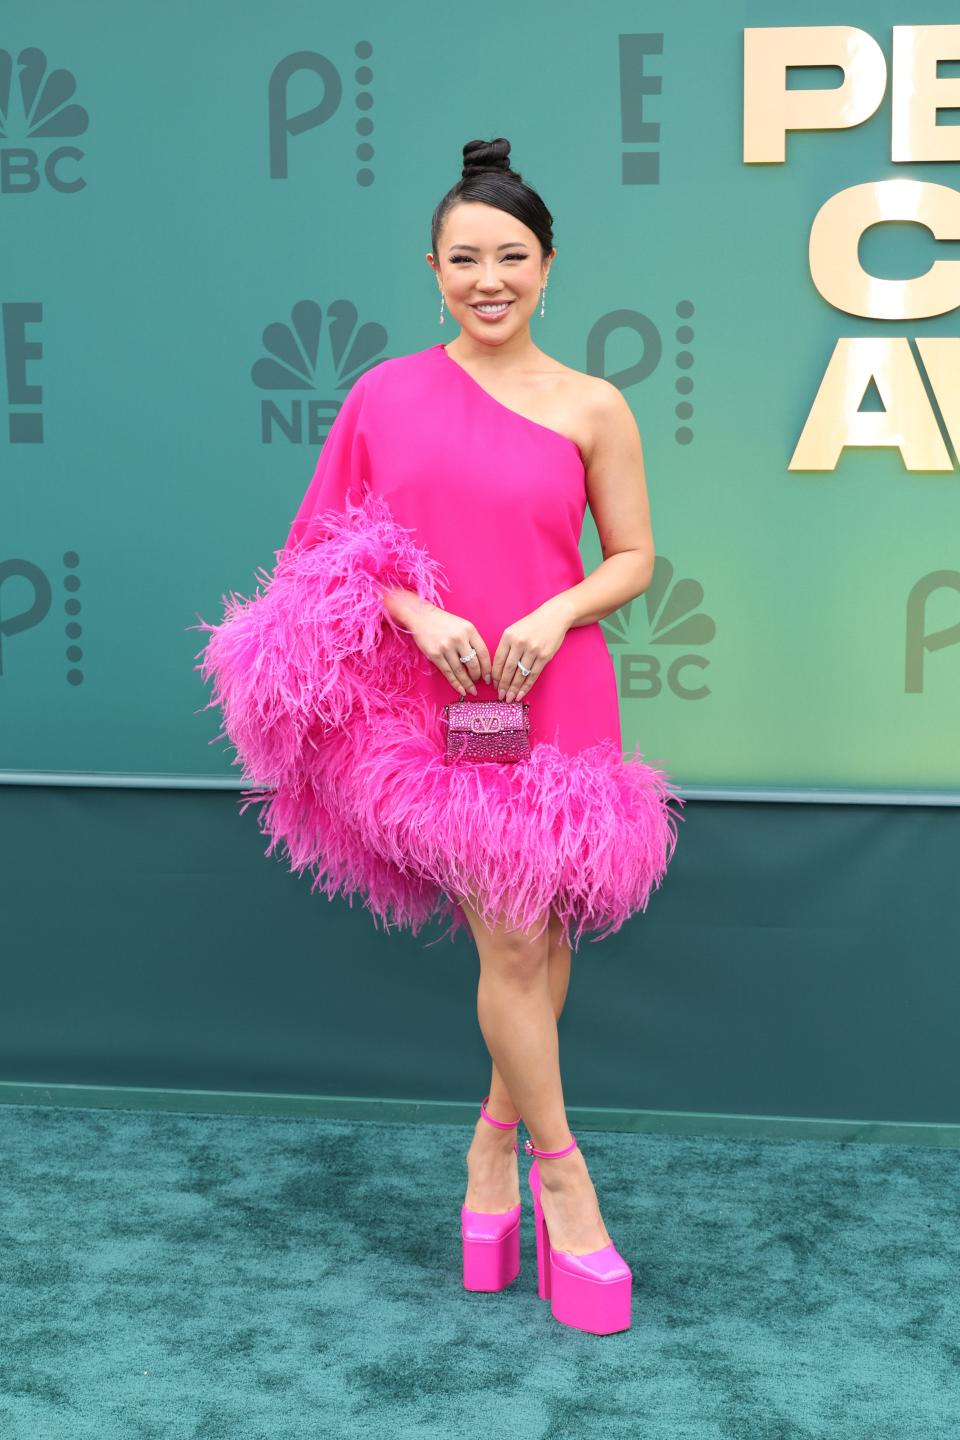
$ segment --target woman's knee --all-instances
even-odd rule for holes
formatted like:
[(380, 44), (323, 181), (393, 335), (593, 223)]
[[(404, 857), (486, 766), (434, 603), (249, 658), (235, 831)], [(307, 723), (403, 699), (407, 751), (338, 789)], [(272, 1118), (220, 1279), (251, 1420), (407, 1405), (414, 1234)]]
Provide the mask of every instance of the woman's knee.
[(499, 982), (510, 984), (520, 989), (540, 987), (549, 984), (549, 949), (546, 936), (531, 939), (515, 932), (500, 931), (489, 942), (480, 948), (480, 962), (481, 974), (494, 975)]
[(527, 929), (513, 927), (500, 917), (494, 925), (487, 924), (469, 901), (461, 899), (461, 904), (474, 935), (480, 955), (481, 969), (491, 968), (504, 978), (511, 979), (519, 983), (529, 983), (538, 979), (546, 971), (551, 945), (551, 929), (545, 917)]

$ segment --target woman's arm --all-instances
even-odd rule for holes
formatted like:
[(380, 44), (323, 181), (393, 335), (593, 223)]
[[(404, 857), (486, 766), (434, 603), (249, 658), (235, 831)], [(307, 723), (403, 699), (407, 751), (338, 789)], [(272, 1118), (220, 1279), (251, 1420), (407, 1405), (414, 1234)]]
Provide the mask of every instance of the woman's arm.
[(598, 530), (604, 561), (581, 582), (551, 598), (570, 627), (592, 624), (644, 592), (652, 579), (655, 555), (641, 438), (635, 419), (622, 393), (610, 382), (594, 376), (591, 421), (591, 440), (585, 462), (588, 502)]
[(399, 587), (383, 588), (382, 594), (384, 610), (404, 629), (413, 629), (417, 620), (425, 609), (430, 608), (427, 602), (422, 602), (415, 591)]

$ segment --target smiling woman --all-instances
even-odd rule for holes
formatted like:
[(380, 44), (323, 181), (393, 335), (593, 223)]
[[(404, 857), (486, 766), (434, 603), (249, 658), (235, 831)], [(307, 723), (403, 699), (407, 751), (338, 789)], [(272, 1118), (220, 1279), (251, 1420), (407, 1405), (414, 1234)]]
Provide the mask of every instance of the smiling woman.
[[(530, 1170), (537, 1224), (540, 1293), (560, 1321), (600, 1334), (629, 1327), (631, 1273), (603, 1226), (586, 1166), (568, 1132), (560, 1081), (556, 1019), (565, 997), (571, 957), (586, 930), (612, 934), (646, 904), (665, 874), (677, 838), (675, 796), (663, 771), (622, 749), (616, 675), (598, 620), (643, 591), (652, 547), (639, 449), (590, 447), (590, 482), (569, 404), (573, 372), (534, 346), (529, 329), (553, 256), (551, 221), (542, 201), (508, 168), (506, 140), (465, 146), (465, 174), (436, 211), (430, 264), (461, 333), (452, 341), (384, 360), (357, 377), (341, 407), (266, 588), (249, 599), (232, 595), (221, 625), (211, 625), (201, 667), (246, 774), (261, 787), (243, 800), (261, 802), (260, 829), (330, 896), (360, 894), (373, 917), (414, 931), (438, 915), (473, 936), (479, 958), (478, 1017), (494, 1063), (488, 1098), (508, 1132), (518, 1111), (548, 1150), (532, 1149), (545, 1168)], [(466, 1289), (505, 1289), (519, 1270), (517, 1172), (492, 1161), (494, 1116), (484, 1113), (468, 1157), (469, 1185), (461, 1215)], [(453, 698), (470, 694), (483, 722), (522, 705), (529, 721), (529, 749), (466, 762), (445, 753), (443, 715)], [(579, 546), (589, 492), (607, 557), (587, 579)]]

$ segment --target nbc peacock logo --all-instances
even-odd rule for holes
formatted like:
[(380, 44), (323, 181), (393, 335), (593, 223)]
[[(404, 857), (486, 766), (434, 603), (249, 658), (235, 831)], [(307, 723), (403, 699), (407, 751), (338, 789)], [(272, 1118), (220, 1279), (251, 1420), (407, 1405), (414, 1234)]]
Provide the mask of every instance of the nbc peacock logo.
[[(623, 699), (652, 699), (666, 690), (684, 700), (705, 699), (711, 692), (707, 684), (692, 685), (684, 672), (704, 672), (709, 666), (708, 657), (696, 652), (715, 638), (716, 626), (712, 617), (703, 609), (704, 591), (699, 581), (691, 578), (675, 578), (674, 566), (665, 556), (657, 555), (651, 584), (642, 595), (601, 620), (600, 624), (615, 661), (619, 661), (619, 692)], [(640, 650), (633, 632), (641, 602), (646, 610), (646, 635), (642, 644), (652, 648)], [(678, 647), (679, 653), (669, 657), (651, 647)]]
[(263, 331), (262, 342), (265, 353), (250, 368), (253, 382), (263, 394), (260, 404), (261, 441), (269, 445), (278, 437), (291, 444), (322, 445), (347, 393), (359, 376), (384, 360), (387, 338), (386, 328), (377, 322), (358, 323), (357, 307), (348, 300), (336, 300), (324, 309), (313, 300), (302, 300), (293, 305), (290, 321), (270, 323)]
[(48, 69), (47, 56), (37, 47), (27, 47), (15, 57), (9, 52), (0, 48), (0, 194), (25, 194), (39, 190), (43, 184), (60, 193), (72, 193), (86, 188), (87, 181), (76, 171), (86, 152), (73, 145), (47, 145), (49, 141), (84, 135), (90, 122), (87, 110), (72, 99), (77, 89), (74, 73), (64, 68)]

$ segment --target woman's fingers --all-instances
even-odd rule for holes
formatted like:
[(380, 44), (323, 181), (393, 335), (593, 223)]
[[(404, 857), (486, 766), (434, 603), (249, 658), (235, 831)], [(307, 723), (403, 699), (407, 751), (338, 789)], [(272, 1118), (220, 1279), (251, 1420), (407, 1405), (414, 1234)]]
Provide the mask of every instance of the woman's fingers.
[[(497, 689), (499, 699), (512, 701), (527, 695), (548, 661), (535, 647), (522, 638), (514, 638), (509, 628), (502, 635), (493, 663), (492, 681)], [(521, 662), (530, 673), (525, 676), (519, 667)]]
[[(471, 626), (466, 640), (454, 640), (444, 647), (442, 668), (450, 681), (461, 693), (477, 694), (476, 685), (479, 681), (482, 673), (489, 673), (490, 660), (488, 652), (482, 639)], [(465, 662), (460, 658), (472, 651), (476, 652), (469, 661)]]
[[(523, 699), (532, 687), (543, 668), (543, 664), (538, 658), (522, 652), (517, 656), (510, 655), (504, 665), (502, 673), (500, 688), (504, 699), (511, 702)], [(519, 661), (531, 672), (526, 677), (519, 668)]]
[[(453, 688), (461, 694), (477, 694), (476, 687), (481, 678), (490, 677), (492, 668), (489, 652), (482, 638), (470, 621), (436, 607), (429, 615), (427, 621), (415, 635), (420, 648), (437, 667)], [(470, 655), (468, 661), (461, 658)]]
[(441, 652), (434, 662), (455, 690), (462, 694), (468, 691), (476, 693), (474, 683), (463, 665), (456, 656), (455, 648), (449, 648)]

